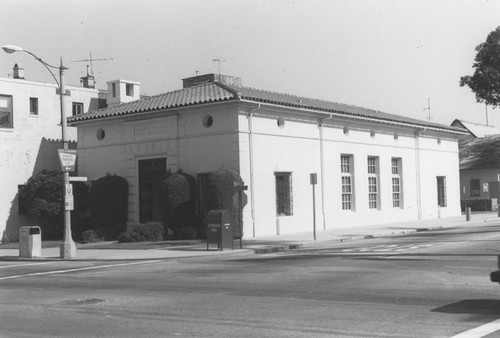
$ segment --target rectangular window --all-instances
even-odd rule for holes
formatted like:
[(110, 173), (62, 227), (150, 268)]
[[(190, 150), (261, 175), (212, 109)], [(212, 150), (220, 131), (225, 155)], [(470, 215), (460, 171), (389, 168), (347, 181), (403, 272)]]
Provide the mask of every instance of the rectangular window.
[(133, 84), (128, 84), (127, 82), (126, 87), (126, 95), (129, 96), (134, 96), (134, 88)]
[(392, 158), (391, 162), (392, 182), (392, 192), (393, 208), (403, 208), (402, 199), (402, 186), (401, 182), (402, 168), (402, 162), (401, 158)]
[(78, 115), (83, 114), (83, 103), (75, 102), (73, 102), (72, 105), (72, 116), (74, 116)]
[(30, 109), (30, 114), (33, 115), (38, 115), (38, 98), (29, 97)]
[(276, 210), (277, 216), (289, 216), (293, 214), (292, 197), (292, 177), (290, 172), (276, 172), (275, 175), (276, 197)]
[(342, 210), (353, 210), (354, 204), (353, 206), (354, 201), (353, 190), (353, 159), (352, 155), (341, 155), (341, 171), (342, 193)]
[(480, 189), (480, 180), (478, 179), (471, 179), (470, 182), (470, 196), (473, 197), (480, 197), (481, 194)]
[(116, 97), (116, 83), (112, 83), (111, 85), (112, 89), (112, 97)]
[(367, 165), (368, 177), (368, 193), (369, 209), (377, 209), (379, 206), (379, 193), (378, 184), (379, 178), (378, 161), (378, 157), (368, 157)]
[(12, 100), (12, 96), (0, 95), (0, 128), (13, 128), (13, 115)]
[(446, 207), (447, 203), (446, 198), (447, 200), (446, 191), (446, 177), (442, 176), (438, 176), (437, 179), (437, 192), (438, 206), (442, 207)]

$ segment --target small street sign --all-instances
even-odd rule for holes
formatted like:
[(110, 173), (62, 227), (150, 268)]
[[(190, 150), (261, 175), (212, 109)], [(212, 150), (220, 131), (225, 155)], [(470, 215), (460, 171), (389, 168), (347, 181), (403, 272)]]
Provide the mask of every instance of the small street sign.
[(58, 152), (62, 171), (67, 172), (73, 172), (75, 169), (76, 160), (77, 156), (77, 152), (76, 149), (58, 149)]
[(67, 194), (66, 196), (65, 194), (65, 209), (66, 211), (70, 211), (74, 210), (74, 195), (70, 194), (72, 195)]
[(69, 177), (69, 181), (76, 181), (83, 182), (87, 182), (88, 178), (87, 177), (71, 176)]
[(73, 193), (72, 184), (66, 184), (66, 195), (73, 195)]

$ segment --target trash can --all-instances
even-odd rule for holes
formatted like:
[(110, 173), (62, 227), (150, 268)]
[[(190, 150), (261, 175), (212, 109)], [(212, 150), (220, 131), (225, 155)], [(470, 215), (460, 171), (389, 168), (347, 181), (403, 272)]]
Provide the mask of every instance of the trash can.
[(218, 249), (222, 251), (224, 247), (234, 249), (233, 245), (234, 233), (234, 227), (232, 223), (231, 213), (227, 210), (211, 210), (207, 215), (207, 251), (209, 248), (209, 243), (214, 243), (218, 245)]
[(24, 226), (19, 229), (19, 257), (31, 258), (36, 257), (41, 257), (41, 231), (40, 227), (36, 226)]

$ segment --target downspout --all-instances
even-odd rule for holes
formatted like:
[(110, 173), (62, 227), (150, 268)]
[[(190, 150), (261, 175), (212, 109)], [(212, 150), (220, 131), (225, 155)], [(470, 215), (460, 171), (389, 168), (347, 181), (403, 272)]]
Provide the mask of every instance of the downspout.
[(420, 165), (421, 167), (420, 158), (420, 133), (425, 131), (428, 129), (426, 128), (422, 129), (415, 132), (415, 155), (416, 167), (415, 165), (416, 171), (416, 194), (417, 204), (418, 220), (422, 220), (422, 211), (421, 188), (421, 178)]
[(321, 208), (323, 224), (323, 230), (326, 230), (326, 226), (325, 205), (325, 194), (324, 171), (324, 144), (323, 123), (324, 121), (332, 118), (332, 114), (330, 114), (330, 116), (326, 118), (322, 119), (320, 119), (319, 127), (320, 135), (320, 164), (321, 194)]
[(251, 207), (252, 229), (252, 235), (255, 239), (256, 234), (255, 221), (255, 204), (254, 181), (254, 169), (253, 146), (253, 130), (252, 121), (253, 111), (261, 108), (260, 102), (257, 107), (251, 108), (248, 113), (248, 117), (249, 139), (249, 147), (250, 181), (250, 191)]

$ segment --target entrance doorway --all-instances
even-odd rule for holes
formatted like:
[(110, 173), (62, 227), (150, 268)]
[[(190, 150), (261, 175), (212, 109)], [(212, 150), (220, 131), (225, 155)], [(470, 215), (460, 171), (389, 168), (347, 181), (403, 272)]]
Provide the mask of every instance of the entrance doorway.
[(139, 168), (139, 219), (140, 223), (144, 223), (154, 221), (162, 222), (161, 190), (162, 183), (166, 176), (166, 158), (154, 158), (156, 159), (139, 160), (138, 166)]

